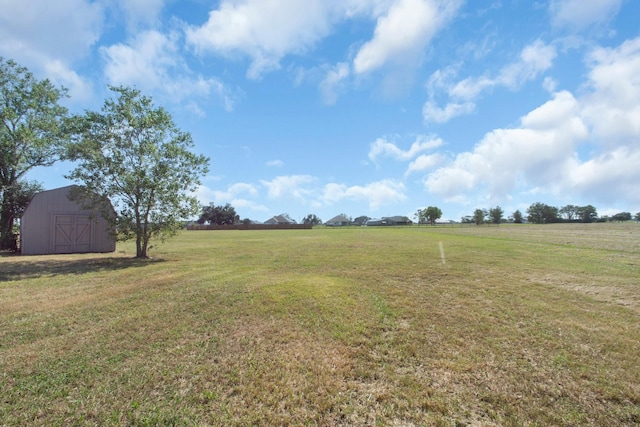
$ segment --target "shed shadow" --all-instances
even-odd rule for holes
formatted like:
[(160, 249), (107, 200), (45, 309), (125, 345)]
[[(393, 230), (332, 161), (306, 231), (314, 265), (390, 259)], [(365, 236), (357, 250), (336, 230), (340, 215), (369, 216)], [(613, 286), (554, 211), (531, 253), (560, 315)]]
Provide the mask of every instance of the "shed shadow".
[[(67, 260), (58, 258), (54, 259), (43, 259), (31, 260), (17, 255), (14, 256), (15, 262), (3, 263), (0, 267), (0, 281), (12, 281), (37, 278), (50, 276), (82, 274), (109, 271), (115, 271), (133, 268), (140, 268), (156, 263), (165, 262), (165, 260), (157, 258), (150, 258), (146, 259), (122, 257), (104, 257), (77, 259), (71, 259)], [(3, 257), (11, 257), (11, 255), (3, 255)]]

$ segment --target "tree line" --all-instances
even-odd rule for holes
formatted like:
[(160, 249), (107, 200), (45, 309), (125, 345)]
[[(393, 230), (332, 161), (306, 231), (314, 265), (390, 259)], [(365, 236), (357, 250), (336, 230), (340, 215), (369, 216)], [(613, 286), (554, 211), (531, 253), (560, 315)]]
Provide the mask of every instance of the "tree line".
[[(539, 201), (530, 205), (526, 212), (526, 221), (530, 223), (539, 224), (543, 224), (568, 222), (589, 223), (595, 222), (618, 221), (628, 221), (634, 219), (640, 222), (640, 212), (636, 213), (634, 217), (630, 212), (621, 212), (611, 216), (606, 216), (598, 217), (597, 210), (593, 205), (580, 206), (572, 205), (567, 205), (560, 208), (548, 205)], [(499, 205), (494, 208), (486, 209), (476, 209), (472, 215), (461, 218), (463, 223), (474, 223), (477, 225), (488, 223), (499, 224), (503, 222), (523, 223), (525, 218), (521, 211), (517, 210), (507, 219), (504, 218), (504, 212)]]
[(61, 160), (75, 161), (75, 168), (64, 177), (80, 184), (77, 191), (72, 192), (74, 199), (80, 204), (96, 195), (110, 200), (119, 215), (114, 217), (106, 212), (101, 212), (118, 240), (136, 239), (136, 257), (145, 258), (152, 239), (163, 239), (176, 233), (182, 226), (184, 220), (198, 213), (200, 206), (193, 193), (208, 170), (209, 158), (192, 153), (194, 144), (191, 135), (178, 129), (169, 113), (161, 107), (156, 107), (151, 99), (135, 88), (110, 86), (112, 97), (106, 100), (100, 111), (86, 111), (82, 114), (71, 115), (60, 102), (69, 95), (65, 88), (56, 86), (48, 80), (39, 80), (26, 68), (13, 61), (0, 57), (0, 249), (16, 249), (15, 220), (19, 218), (35, 193), (42, 190), (42, 185), (25, 179), (25, 175), (35, 167), (50, 166)]

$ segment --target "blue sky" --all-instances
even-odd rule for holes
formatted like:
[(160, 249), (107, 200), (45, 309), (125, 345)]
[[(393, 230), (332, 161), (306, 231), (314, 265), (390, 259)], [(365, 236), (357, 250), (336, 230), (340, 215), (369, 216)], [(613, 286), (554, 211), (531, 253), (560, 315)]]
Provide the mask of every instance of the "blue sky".
[[(0, 0), (0, 54), (30, 68), (38, 76), (69, 88), (70, 98), (64, 102), (73, 113), (101, 108), (110, 84), (136, 86), (169, 111), (180, 128), (193, 134), (197, 152), (210, 157), (210, 171), (197, 195), (202, 203), (232, 204), (241, 217), (262, 221), (285, 212), (298, 221), (311, 212), (325, 221), (342, 212), (353, 217), (412, 216), (418, 208), (440, 206), (444, 218), (457, 220), (479, 208), (502, 207), (506, 215), (540, 201), (554, 206), (594, 204), (600, 215), (640, 211), (640, 24), (640, 2), (629, 0), (469, 1), (455, 0), (101, 0)], [(48, 189), (71, 184), (62, 177), (73, 165), (62, 163), (29, 174)]]

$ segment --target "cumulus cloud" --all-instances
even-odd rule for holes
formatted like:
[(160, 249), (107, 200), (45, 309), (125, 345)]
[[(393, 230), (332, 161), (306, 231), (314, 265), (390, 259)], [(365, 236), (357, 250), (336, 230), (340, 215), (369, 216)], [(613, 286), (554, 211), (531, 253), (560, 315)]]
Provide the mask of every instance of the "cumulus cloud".
[[(223, 0), (218, 7), (210, 12), (207, 22), (200, 26), (189, 26), (186, 31), (188, 43), (199, 53), (214, 53), (229, 57), (245, 57), (251, 60), (246, 76), (252, 79), (259, 79), (264, 73), (281, 68), (281, 60), (288, 55), (303, 54), (332, 32), (337, 23), (361, 17), (376, 20), (376, 26), (372, 38), (361, 46), (354, 58), (352, 68), (356, 74), (366, 73), (390, 63), (422, 56), (422, 51), (433, 37), (456, 13), (462, 1), (426, 0), (348, 0), (338, 1), (312, 0), (301, 2), (297, 0)], [(328, 73), (320, 88), (330, 104), (335, 97), (334, 87), (352, 70), (343, 64), (339, 64)]]
[(419, 135), (408, 150), (403, 150), (394, 143), (389, 141), (384, 138), (379, 138), (372, 144), (368, 155), (370, 160), (374, 162), (381, 157), (390, 157), (397, 160), (406, 161), (413, 159), (417, 155), (422, 152), (435, 149), (443, 144), (443, 141), (439, 138), (428, 137), (423, 135)]
[(373, 38), (362, 46), (358, 52), (353, 62), (354, 71), (359, 74), (370, 72), (388, 63), (418, 56), (436, 33), (455, 13), (461, 3), (457, 1), (443, 2), (432, 0), (399, 0), (393, 3), (386, 14), (378, 18)]
[(203, 206), (212, 203), (218, 205), (222, 205), (228, 203), (232, 205), (236, 210), (241, 209), (248, 209), (257, 212), (267, 212), (268, 210), (265, 206), (254, 200), (260, 195), (255, 185), (247, 183), (236, 183), (231, 185), (224, 191), (218, 190), (214, 190), (206, 186), (202, 185), (197, 189), (195, 196)]
[(364, 186), (347, 186), (343, 184), (330, 183), (324, 186), (321, 199), (323, 203), (330, 205), (337, 203), (344, 200), (367, 201), (370, 209), (376, 210), (382, 207), (406, 200), (405, 187), (403, 183), (393, 180), (383, 180), (371, 183)]
[(438, 153), (430, 155), (421, 155), (409, 164), (405, 176), (415, 172), (423, 172), (432, 169), (443, 162), (445, 158), (445, 156), (441, 154)]
[[(165, 34), (155, 30), (147, 30), (137, 34), (129, 44), (122, 43), (100, 48), (106, 64), (104, 72), (110, 82), (114, 84), (134, 85), (144, 90), (164, 94), (170, 99), (180, 101), (190, 98), (198, 98), (203, 99), (211, 95), (218, 97), (222, 102), (225, 109), (229, 112), (233, 109), (236, 97), (233, 92), (217, 79), (194, 74), (183, 59), (180, 52), (180, 36), (176, 31)], [(192, 109), (199, 111), (197, 105)]]
[(625, 200), (640, 206), (640, 194), (637, 190), (637, 184), (640, 180), (640, 150), (629, 147), (619, 147), (613, 150), (597, 156), (583, 163), (575, 161), (567, 177), (567, 190), (587, 196), (596, 197), (600, 200), (610, 203)]
[(90, 48), (100, 37), (104, 23), (104, 10), (100, 3), (83, 0), (70, 0), (63, 2), (53, 2), (46, 0), (34, 0), (29, 2), (29, 7), (25, 7), (21, 2), (13, 1), (3, 1), (0, 10), (0, 34), (2, 53), (15, 59), (19, 60), (45, 57), (50, 59), (55, 58), (69, 62), (84, 56)]
[(276, 159), (277, 160), (271, 160), (266, 162), (266, 166), (271, 167), (280, 167), (284, 166), (284, 162)]
[(501, 199), (511, 192), (519, 180), (525, 179), (528, 183), (546, 185), (555, 182), (563, 176), (578, 144), (588, 136), (587, 128), (578, 115), (578, 101), (568, 92), (564, 91), (555, 94), (554, 98), (521, 118), (519, 127), (493, 130), (485, 135), (472, 151), (459, 154), (452, 163), (437, 170), (428, 177), (425, 183), (428, 190), (451, 201), (466, 192), (483, 188), (491, 199)]
[(124, 16), (130, 31), (134, 31), (140, 27), (154, 27), (158, 25), (160, 20), (160, 15), (164, 6), (165, 0), (127, 0), (123, 1), (119, 1), (114, 5), (121, 10)]
[(582, 111), (592, 128), (593, 134), (599, 143), (608, 146), (616, 146), (640, 140), (640, 37), (625, 42), (617, 48), (597, 48), (592, 51), (588, 59), (591, 69), (589, 73), (587, 85), (590, 90), (589, 94), (584, 98)]
[(287, 197), (291, 197), (301, 199), (305, 199), (314, 193), (312, 185), (316, 183), (316, 178), (309, 175), (291, 175), (289, 176), (279, 176), (269, 181), (265, 180), (261, 180), (260, 183), (267, 188), (267, 194), (269, 198), (274, 199)]
[[(552, 93), (552, 99), (522, 117), (518, 126), (512, 128), (496, 129), (486, 134), (470, 152), (460, 153), (447, 164), (430, 173), (425, 180), (427, 190), (448, 200), (462, 202), (472, 195), (482, 194), (492, 200), (504, 200), (515, 190), (528, 194), (572, 194), (592, 201), (640, 203), (640, 196), (634, 186), (640, 179), (640, 146), (636, 143), (640, 138), (640, 38), (624, 41), (620, 46), (609, 48), (596, 47), (587, 55), (588, 79), (582, 84), (579, 98), (567, 91)], [(551, 63), (547, 60), (536, 61), (540, 66), (531, 69), (543, 69)], [(550, 91), (555, 90), (555, 82), (546, 81), (545, 86)]]
[(333, 105), (337, 101), (338, 93), (344, 84), (345, 79), (349, 76), (350, 72), (349, 64), (345, 63), (338, 63), (337, 65), (329, 70), (320, 85), (321, 94), (326, 104)]
[(497, 84), (505, 86), (510, 89), (514, 90), (521, 86), (523, 83), (534, 79), (553, 65), (553, 61), (557, 55), (555, 47), (546, 44), (540, 40), (536, 40), (531, 44), (525, 47), (520, 54), (520, 60), (503, 68), (500, 72), (496, 80)]
[(429, 100), (424, 104), (422, 112), (423, 118), (425, 122), (434, 123), (445, 123), (458, 116), (469, 114), (475, 110), (475, 103), (471, 102), (462, 102), (464, 103), (453, 102), (449, 103), (443, 108), (438, 107), (433, 100)]
[(297, 0), (261, 1), (245, 0), (241, 1), (223, 0), (218, 9), (212, 10), (206, 23), (199, 27), (195, 26), (189, 27), (186, 32), (188, 41), (198, 52), (214, 52), (229, 56), (240, 54), (251, 58), (251, 64), (247, 73), (250, 78), (259, 78), (264, 72), (279, 68), (281, 59), (286, 55), (292, 53), (301, 53), (329, 33), (331, 16), (330, 2), (315, 0), (301, 2)]
[(607, 202), (626, 200), (640, 205), (640, 194), (636, 189), (635, 184), (640, 181), (640, 147), (637, 143), (640, 139), (640, 38), (628, 40), (614, 48), (594, 48), (588, 57), (588, 63), (591, 67), (585, 87), (586, 93), (582, 99), (580, 113), (591, 130), (591, 139), (594, 149), (591, 157), (582, 162), (575, 160), (569, 175), (567, 190), (597, 197)]
[(621, 0), (600, 0), (596, 1), (572, 0), (551, 0), (549, 8), (552, 24), (557, 27), (567, 28), (573, 30), (582, 30), (594, 24), (602, 24), (607, 22), (617, 14), (621, 5)]
[(58, 85), (66, 86), (74, 100), (84, 100), (91, 95), (92, 85), (83, 77), (73, 70), (73, 64), (87, 55), (102, 33), (104, 22), (104, 10), (100, 3), (81, 0), (71, 0), (57, 3), (45, 0), (34, 0), (26, 6), (22, 2), (12, 1), (3, 1), (0, 7), (0, 55), (16, 60), (20, 64), (28, 67), (37, 74), (44, 74)]
[[(520, 53), (518, 60), (506, 65), (493, 77), (486, 75), (466, 78), (454, 84), (448, 84), (447, 80), (453, 76), (452, 70), (439, 71), (431, 75), (427, 85), (430, 92), (430, 99), (423, 105), (423, 120), (428, 123), (444, 123), (455, 117), (471, 113), (475, 110), (475, 101), (482, 93), (495, 87), (505, 87), (511, 90), (517, 90), (525, 83), (535, 79), (552, 66), (557, 54), (555, 47), (539, 40), (524, 47)], [(439, 107), (433, 99), (439, 90), (445, 90), (449, 99), (445, 107)]]

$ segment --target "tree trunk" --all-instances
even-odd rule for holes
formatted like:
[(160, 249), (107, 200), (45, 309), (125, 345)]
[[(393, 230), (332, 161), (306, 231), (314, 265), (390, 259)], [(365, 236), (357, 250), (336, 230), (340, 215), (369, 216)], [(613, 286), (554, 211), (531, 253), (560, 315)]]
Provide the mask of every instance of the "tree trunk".
[(14, 220), (12, 210), (9, 199), (5, 197), (2, 201), (2, 205), (0, 207), (0, 250), (17, 250), (17, 240), (13, 230)]
[(147, 249), (144, 238), (140, 232), (136, 232), (136, 258), (147, 258)]

